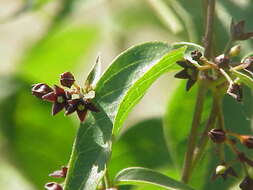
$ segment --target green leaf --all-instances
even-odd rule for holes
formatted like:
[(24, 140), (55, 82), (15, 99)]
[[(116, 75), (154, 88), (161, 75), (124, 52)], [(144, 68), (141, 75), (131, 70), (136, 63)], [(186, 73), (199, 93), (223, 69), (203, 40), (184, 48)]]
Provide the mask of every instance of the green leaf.
[(96, 62), (92, 69), (88, 75), (88, 76), (85, 82), (85, 87), (87, 87), (92, 86), (90, 87), (95, 88), (97, 81), (98, 81), (101, 74), (101, 60), (100, 55), (99, 55), (96, 60)]
[(231, 69), (232, 73), (240, 79), (240, 82), (244, 83), (246, 85), (250, 88), (253, 89), (253, 79), (247, 75), (243, 73), (232, 69), (232, 71)]
[(98, 34), (96, 28), (80, 25), (82, 26), (74, 26), (56, 27), (53, 31), (49, 32), (46, 36), (32, 47), (27, 53), (22, 60), (20, 66), (20, 73), (24, 79), (26, 79), (29, 81), (43, 81), (44, 83), (55, 84), (59, 82), (57, 76), (64, 72), (72, 70), (77, 67), (80, 60), (84, 58), (88, 53), (93, 43), (97, 40)]
[[(114, 177), (117, 173), (119, 171), (125, 168), (133, 166), (147, 167), (153, 169), (158, 169), (171, 166), (171, 159), (167, 149), (166, 144), (164, 138), (160, 138), (163, 136), (163, 130), (162, 128), (163, 124), (161, 118), (151, 118), (149, 119), (143, 120), (132, 126), (127, 126), (127, 130), (124, 130), (124, 133), (114, 142), (112, 152), (111, 160), (108, 170), (111, 177)], [(156, 155), (156, 159), (154, 159), (154, 155)], [(141, 138), (139, 137), (141, 133)]]
[(120, 126), (133, 106), (138, 103), (138, 102), (144, 94), (149, 86), (163, 73), (179, 69), (175, 62), (182, 59), (185, 48), (178, 49), (170, 52), (171, 48), (166, 43), (156, 42), (150, 42), (133, 47), (119, 55), (108, 68), (99, 81), (96, 88), (96, 96), (94, 101), (100, 109), (100, 113), (89, 113), (86, 122), (81, 125), (78, 132), (70, 162), (70, 166), (66, 181), (65, 190), (75, 190), (79, 189), (90, 190), (94, 190), (104, 174), (109, 157), (111, 153), (111, 140), (113, 127), (116, 127), (119, 132)]
[(115, 183), (119, 185), (122, 184), (138, 184), (142, 183), (147, 184), (154, 184), (152, 185), (163, 187), (164, 189), (175, 190), (193, 190), (192, 188), (186, 185), (167, 176), (153, 170), (145, 168), (137, 167), (133, 167), (131, 168), (127, 168), (119, 172), (115, 178)]

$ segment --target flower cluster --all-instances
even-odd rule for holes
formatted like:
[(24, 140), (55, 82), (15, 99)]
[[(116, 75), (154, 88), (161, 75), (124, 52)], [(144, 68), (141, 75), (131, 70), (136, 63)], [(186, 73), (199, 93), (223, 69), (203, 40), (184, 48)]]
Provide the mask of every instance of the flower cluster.
[(52, 115), (55, 115), (61, 111), (65, 109), (65, 115), (69, 115), (75, 112), (76, 112), (81, 122), (83, 122), (84, 121), (88, 110), (92, 111), (93, 112), (99, 112), (99, 110), (92, 101), (92, 100), (95, 96), (95, 92), (91, 89), (84, 89), (79, 86), (75, 81), (73, 74), (69, 72), (66, 72), (60, 75), (60, 82), (62, 86), (62, 87), (55, 85), (52, 89), (49, 85), (42, 83), (37, 84), (33, 85), (32, 90), (32, 94), (37, 97), (43, 100), (54, 103), (53, 104), (52, 109)]

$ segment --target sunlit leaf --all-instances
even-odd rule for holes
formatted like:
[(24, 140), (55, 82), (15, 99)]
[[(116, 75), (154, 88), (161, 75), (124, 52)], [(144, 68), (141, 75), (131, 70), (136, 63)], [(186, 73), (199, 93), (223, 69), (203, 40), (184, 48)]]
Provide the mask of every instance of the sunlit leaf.
[(157, 186), (163, 187), (164, 189), (173, 190), (193, 190), (192, 188), (186, 185), (167, 176), (153, 170), (145, 168), (135, 167), (131, 167), (133, 168), (127, 168), (123, 170), (118, 173), (115, 179), (116, 184), (151, 184)]

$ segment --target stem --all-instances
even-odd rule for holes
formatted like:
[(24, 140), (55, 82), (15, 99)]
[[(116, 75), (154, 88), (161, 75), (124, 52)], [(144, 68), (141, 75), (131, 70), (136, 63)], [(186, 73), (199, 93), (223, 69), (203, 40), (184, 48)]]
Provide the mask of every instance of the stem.
[(205, 28), (204, 43), (205, 51), (204, 56), (208, 58), (210, 58), (212, 53), (212, 49), (213, 31), (213, 26), (215, 15), (215, 0), (206, 0), (207, 7), (206, 24)]
[(192, 125), (189, 138), (188, 140), (188, 144), (187, 151), (185, 157), (184, 163), (182, 176), (182, 180), (184, 183), (188, 183), (191, 173), (190, 173), (192, 165), (193, 156), (193, 152), (196, 144), (198, 133), (198, 129), (200, 125), (202, 112), (203, 112), (203, 108), (205, 97), (207, 87), (205, 86), (201, 82), (198, 90), (197, 100), (196, 101), (194, 115), (192, 123)]
[(219, 107), (220, 97), (217, 93), (214, 93), (212, 108), (206, 125), (201, 137), (200, 136), (200, 141), (199, 145), (194, 152), (195, 152), (192, 167), (192, 171), (193, 171), (196, 165), (201, 158), (203, 154), (207, 144), (208, 140), (208, 132), (214, 127), (216, 120)]
[(231, 38), (230, 38), (226, 45), (225, 49), (224, 50), (224, 55), (227, 56), (229, 54), (231, 47), (234, 42)]
[(105, 189), (109, 189), (111, 186), (109, 177), (108, 170), (106, 170), (106, 172), (104, 176), (103, 177), (104, 182), (105, 186)]

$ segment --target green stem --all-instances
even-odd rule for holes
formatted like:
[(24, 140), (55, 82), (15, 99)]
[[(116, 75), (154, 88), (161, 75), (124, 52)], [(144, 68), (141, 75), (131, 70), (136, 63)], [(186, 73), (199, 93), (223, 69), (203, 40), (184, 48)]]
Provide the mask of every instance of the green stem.
[(204, 54), (206, 58), (210, 58), (212, 54), (212, 50), (213, 32), (213, 27), (215, 15), (215, 0), (206, 0), (207, 8), (206, 22), (205, 29), (204, 42), (205, 52)]
[(219, 93), (214, 92), (212, 108), (206, 125), (201, 137), (200, 136), (200, 141), (199, 146), (195, 149), (194, 154), (195, 152), (194, 157), (191, 171), (192, 173), (196, 165), (202, 157), (202, 156), (207, 145), (208, 139), (208, 133), (214, 126), (216, 121), (218, 108), (219, 107), (220, 97), (218, 94)]
[(110, 188), (110, 182), (107, 170), (106, 169), (106, 173), (103, 177), (105, 188), (106, 189)]
[(229, 53), (232, 45), (234, 42), (231, 38), (230, 38), (226, 45), (225, 49), (224, 50), (224, 55), (227, 56), (228, 56)]
[(198, 133), (198, 129), (200, 125), (202, 112), (203, 112), (203, 108), (204, 104), (205, 96), (207, 89), (207, 87), (202, 83), (201, 82), (199, 86), (198, 93), (195, 108), (193, 120), (189, 138), (188, 140), (188, 144), (187, 151), (185, 157), (183, 169), (182, 178), (181, 180), (185, 183), (188, 183), (191, 173), (190, 174), (191, 171), (193, 156), (194, 149), (196, 144)]

